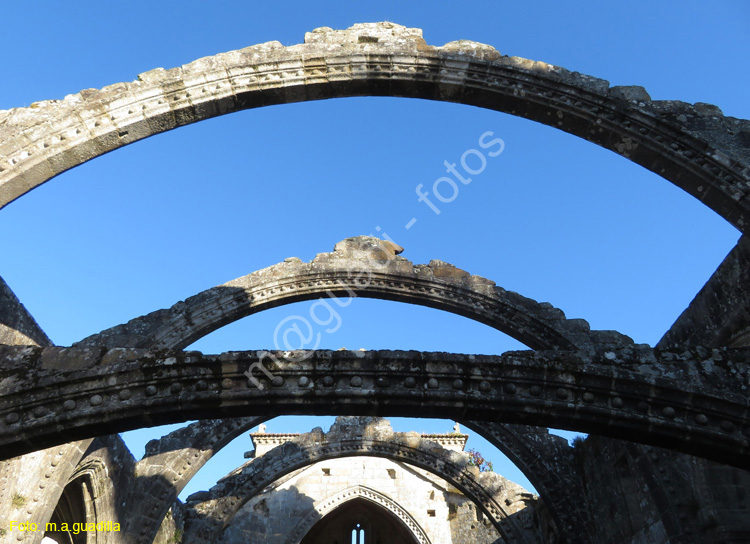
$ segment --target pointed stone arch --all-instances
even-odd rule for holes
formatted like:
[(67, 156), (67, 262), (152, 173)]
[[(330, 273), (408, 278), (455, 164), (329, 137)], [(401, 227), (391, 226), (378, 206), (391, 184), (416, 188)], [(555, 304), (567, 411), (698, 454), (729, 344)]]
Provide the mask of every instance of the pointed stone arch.
[(494, 473), (479, 473), (476, 467), (469, 466), (469, 456), (463, 452), (451, 451), (415, 433), (396, 433), (387, 425), (368, 425), (363, 431), (352, 433), (344, 427), (334, 426), (327, 434), (318, 429), (302, 435), (277, 447), (233, 472), (194, 502), (188, 501), (185, 536), (190, 543), (205, 544), (215, 541), (239, 510), (248, 500), (273, 482), (295, 470), (329, 459), (362, 456), (380, 457), (412, 465), (432, 473), (450, 483), (481, 509), (498, 531), (507, 541), (519, 544), (541, 544), (540, 536), (524, 522), (533, 514), (538, 498), (517, 485)]
[(418, 544), (431, 544), (429, 537), (424, 530), (408, 511), (386, 495), (366, 486), (357, 485), (333, 494), (316, 502), (309, 514), (298, 523), (290, 533), (285, 544), (299, 544), (303, 537), (319, 522), (327, 515), (349, 501), (360, 499), (374, 504), (390, 512), (411, 534)]

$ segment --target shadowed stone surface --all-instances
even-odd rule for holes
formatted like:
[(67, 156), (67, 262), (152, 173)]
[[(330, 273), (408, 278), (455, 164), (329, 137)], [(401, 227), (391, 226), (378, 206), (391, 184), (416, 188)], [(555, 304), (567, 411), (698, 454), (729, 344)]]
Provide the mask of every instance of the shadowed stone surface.
[(51, 341), (28, 312), (2, 278), (0, 276), (0, 344), (15, 345), (36, 345), (45, 347), (53, 345)]
[[(0, 355), (7, 363), (0, 385), (0, 441), (7, 456), (75, 438), (134, 428), (138, 425), (243, 415), (320, 414), (424, 415), (427, 408), (431, 417), (454, 417), (555, 427), (601, 434), (664, 447), (743, 467), (750, 458), (747, 386), (750, 382), (750, 351), (744, 348), (656, 350), (643, 346), (618, 347), (599, 355), (559, 351), (510, 352), (500, 357), (393, 351), (347, 352), (315, 351), (302, 361), (291, 352), (249, 352), (232, 352), (213, 356), (192, 352), (158, 352), (134, 349), (68, 348), (0, 347)], [(259, 388), (249, 384), (247, 373), (261, 365), (270, 373), (259, 380)], [(55, 363), (75, 357), (81, 364), (69, 371)]]
[[(0, 511), (12, 515), (13, 519), (20, 522), (33, 522), (44, 524), (49, 521), (55, 507), (91, 440), (87, 439), (81, 441), (65, 444), (0, 461)], [(0, 279), (0, 345), (28, 345), (48, 347), (53, 344), (1, 277)], [(32, 544), (40, 544), (43, 535), (31, 533), (26, 540)], [(4, 360), (0, 357), (0, 368), (4, 367)]]
[(520, 468), (540, 495), (541, 500), (555, 522), (560, 541), (575, 544), (593, 543), (592, 536), (590, 510), (594, 508), (587, 499), (583, 476), (575, 460), (575, 452), (566, 439), (549, 433), (547, 428), (524, 425), (504, 424), (483, 421), (464, 421), (465, 426), (479, 434), (506, 455), (516, 466)]
[(670, 347), (682, 345), (703, 345), (711, 347), (726, 346), (740, 347), (750, 345), (750, 240), (743, 236), (708, 281), (658, 344), (659, 347)]

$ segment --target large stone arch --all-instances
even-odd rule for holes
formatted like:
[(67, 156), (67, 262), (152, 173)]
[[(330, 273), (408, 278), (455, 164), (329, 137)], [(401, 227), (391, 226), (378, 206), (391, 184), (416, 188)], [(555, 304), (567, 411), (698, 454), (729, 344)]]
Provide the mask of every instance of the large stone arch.
[(374, 489), (361, 485), (356, 485), (345, 490), (335, 493), (316, 502), (308, 515), (291, 530), (285, 544), (299, 544), (301, 540), (309, 531), (312, 527), (328, 514), (348, 502), (357, 499), (361, 499), (372, 503), (390, 512), (411, 534), (416, 542), (420, 544), (431, 544), (430, 539), (418, 522), (402, 507), (390, 498)]
[[(135, 472), (139, 476), (133, 483), (131, 516), (122, 525), (136, 536), (136, 544), (150, 543), (172, 503), (196, 473), (224, 446), (257, 425), (266, 421), (268, 417), (247, 417), (197, 421), (148, 444), (144, 458), (137, 463)], [(588, 542), (589, 535), (574, 529), (588, 526), (587, 506), (579, 475), (572, 460), (572, 449), (563, 438), (550, 434), (546, 429), (532, 426), (489, 423), (485, 421), (464, 421), (468, 427), (491, 443), (510, 459), (533, 484), (557, 525), (562, 542)]]
[(369, 297), (429, 306), (467, 317), (504, 332), (534, 349), (578, 349), (590, 345), (632, 343), (629, 338), (613, 331), (591, 331), (585, 320), (566, 318), (563, 312), (547, 303), (540, 303), (497, 286), (491, 280), (472, 275), (445, 262), (433, 260), (427, 265), (414, 265), (409, 261), (393, 254), (391, 249), (376, 238), (361, 236), (340, 241), (331, 253), (319, 254), (311, 263), (305, 263), (293, 258), (202, 292), (167, 309), (156, 311), (82, 340), (75, 347), (127, 347), (157, 349), (181, 349), (210, 332), (248, 315), (274, 307), (304, 300), (321, 299), (336, 309), (340, 303), (332, 297)]
[[(728, 127), (733, 120), (729, 120), (721, 119), (720, 112), (705, 105), (698, 105), (694, 108), (683, 104), (668, 104), (650, 103), (645, 100), (644, 104), (638, 104), (636, 109), (645, 107), (647, 111), (650, 107), (652, 112), (657, 112), (656, 118), (657, 116), (659, 122), (655, 122), (657, 127), (662, 126), (658, 123), (665, 122), (664, 120), (673, 117), (672, 121), (678, 121), (682, 123), (679, 117), (684, 116), (686, 120), (693, 124), (691, 129), (690, 127), (685, 129), (686, 133), (695, 137), (703, 141), (714, 142), (708, 144), (708, 147), (696, 157), (693, 157), (698, 164), (703, 159), (705, 163), (697, 165), (702, 167), (706, 166), (706, 173), (712, 169), (721, 178), (726, 171), (716, 167), (713, 161), (717, 161), (719, 163), (728, 162), (724, 159), (728, 156), (735, 160), (739, 155), (733, 154), (736, 149), (733, 151), (729, 151), (724, 155), (720, 154), (711, 154), (717, 149), (722, 149), (721, 145), (726, 144), (731, 148), (733, 144), (728, 133), (722, 133), (722, 130)], [(609, 93), (613, 99), (618, 95), (622, 95), (622, 97), (628, 97), (628, 95), (638, 97), (639, 93), (641, 98), (646, 99), (641, 90), (637, 89), (612, 89)], [(734, 144), (738, 142), (742, 143), (743, 133), (747, 134), (746, 127), (746, 122), (736, 123), (738, 128)], [(733, 195), (740, 203), (736, 206), (744, 212), (744, 207), (745, 197), (738, 192)], [(29, 157), (21, 154), (9, 161), (15, 164), (19, 164)], [(5, 150), (11, 148), (13, 143), (10, 144), (10, 147), (4, 146), (5, 142), (0, 145), (0, 154), (5, 155)], [(720, 427), (725, 427), (727, 423), (731, 429), (733, 422), (725, 420), (724, 421), (716, 420), (720, 423)], [(633, 143), (632, 141), (626, 142), (623, 140), (624, 148), (632, 147)], [(486, 56), (486, 49), (483, 53), (481, 49), (474, 57)], [(739, 152), (744, 153), (746, 152), (747, 146), (740, 145), (740, 149)], [(469, 46), (469, 44), (457, 44), (457, 48), (465, 48)], [(41, 104), (37, 106), (36, 110), (47, 108), (48, 106)], [(704, 201), (708, 203), (712, 200), (710, 196), (706, 196)], [(742, 158), (739, 162), (746, 166), (747, 161)], [(636, 142), (634, 146), (643, 145), (643, 142), (640, 143)], [(16, 111), (11, 113), (11, 115), (16, 115), (20, 113)], [(627, 150), (622, 154), (627, 155), (631, 150)], [(54, 164), (55, 160), (49, 160), (50, 165)], [(700, 188), (696, 188), (695, 191), (701, 194)], [(70, 151), (72, 157), (77, 151)], [(681, 357), (676, 351), (675, 353), (675, 357)], [(2, 189), (0, 187), (0, 195), (4, 194)], [(721, 198), (729, 196), (727, 192)], [(124, 141), (128, 135), (125, 133), (123, 140)], [(711, 147), (714, 143), (718, 143), (715, 147)], [(717, 180), (717, 183), (721, 184), (721, 180)], [(80, 151), (82, 147), (75, 148)], [(474, 63), (473, 58), (469, 63)], [(564, 126), (562, 130), (568, 130)], [(718, 192), (724, 192), (723, 188)], [(729, 187), (728, 183), (723, 186)], [(61, 142), (66, 140), (60, 138)], [(748, 435), (747, 430), (745, 430), (745, 434)], [(3, 115), (0, 111), (0, 118)], [(314, 39), (310, 41), (314, 44)], [(708, 167), (706, 164), (706, 159), (708, 162)], [(684, 112), (677, 115), (680, 111)], [(745, 168), (744, 173), (748, 172)], [(748, 177), (744, 174), (743, 174), (746, 179)], [(51, 144), (49, 148), (54, 147)], [(24, 112), (20, 112), (21, 116)], [(728, 150), (724, 147), (724, 151)], [(60, 157), (59, 153), (56, 157)], [(361, 46), (364, 47), (371, 47), (369, 46)], [(734, 168), (736, 164), (731, 167)], [(30, 109), (29, 112), (33, 113)], [(685, 155), (690, 158), (686, 153)], [(144, 79), (148, 79), (146, 76)], [(17, 127), (20, 125), (14, 125)], [(644, 139), (648, 140), (648, 137)], [(118, 145), (114, 147), (120, 147)], [(708, 359), (704, 359), (706, 362)], [(668, 144), (669, 140), (666, 141)], [(18, 161), (14, 159), (19, 159)]]
[(144, 457), (136, 463), (134, 473), (136, 477), (129, 487), (129, 515), (123, 521), (123, 529), (132, 535), (132, 544), (150, 544), (154, 539), (161, 526), (162, 521), (178, 496), (194, 476), (211, 458), (230, 442), (253, 427), (267, 420), (267, 417), (245, 417), (214, 420), (203, 420), (183, 427), (147, 444)]
[[(288, 297), (294, 301), (307, 292), (342, 291), (357, 281), (351, 269), (394, 273), (379, 284), (381, 292), (393, 291), (408, 300), (432, 296), (409, 294), (423, 292), (443, 294), (444, 305), (474, 313), (491, 323), (491, 316), (514, 312), (521, 318), (510, 321), (532, 323), (525, 332), (533, 344), (542, 344), (533, 332), (581, 347), (591, 347), (592, 342), (624, 344), (622, 335), (589, 331), (585, 322), (565, 319), (561, 311), (494, 287), (492, 283), (437, 261), (431, 266), (413, 266), (407, 261), (387, 254), (379, 241), (367, 237), (345, 240), (339, 253), (322, 254), (312, 264), (290, 262), (262, 271), (261, 291), (249, 296), (243, 287), (219, 286), (165, 311), (159, 311), (92, 338), (73, 349), (51, 348), (41, 352), (28, 348), (5, 348), (9, 371), (14, 367), (38, 367), (37, 377), (21, 395), (11, 390), (27, 382), (17, 381), (4, 396), (5, 419), (0, 431), (10, 451), (29, 451), (26, 439), (39, 446), (58, 441), (61, 431), (53, 422), (62, 417), (72, 433), (92, 434), (107, 419), (122, 431), (153, 416), (171, 421), (249, 414), (247, 405), (240, 409), (234, 399), (215, 401), (217, 392), (209, 384), (221, 373), (220, 390), (233, 389), (235, 381), (246, 382), (246, 377), (236, 360), (255, 367), (266, 355), (238, 353), (215, 358), (176, 353), (172, 356), (135, 349), (113, 348), (103, 355), (101, 345), (143, 344), (156, 348), (164, 347), (164, 337), (179, 345), (199, 331), (226, 322), (248, 308), (255, 295), (275, 297), (276, 304)], [(505, 410), (508, 422), (526, 422), (612, 435), (615, 427), (607, 417), (617, 414), (621, 423), (620, 431), (640, 440), (658, 445), (667, 441), (668, 429), (684, 434), (670, 446), (691, 453), (736, 462), (745, 455), (732, 450), (741, 438), (733, 435), (744, 426), (742, 402), (725, 397), (719, 405), (713, 399), (722, 397), (708, 387), (718, 376), (693, 375), (697, 394), (686, 402), (663, 365), (673, 355), (644, 349), (641, 345), (610, 351), (595, 350), (587, 355), (560, 352), (529, 357), (497, 359), (521, 361), (508, 367), (487, 362), (487, 377), (512, 381), (495, 390), (490, 380), (465, 373), (477, 364), (472, 357), (464, 369), (450, 367), (464, 356), (447, 357), (435, 364), (431, 355), (405, 356), (383, 353), (357, 354), (357, 359), (393, 366), (389, 359), (426, 366), (418, 377), (428, 391), (440, 388), (441, 380), (452, 380), (454, 393), (467, 400), (467, 418), (493, 418), (472, 395), (467, 398), (467, 388), (505, 404), (522, 385), (533, 399), (542, 400), (543, 385), (558, 388), (554, 396), (563, 406), (551, 411), (552, 403), (530, 414), (519, 406)], [(329, 387), (338, 380), (326, 368), (327, 355), (318, 353), (295, 368), (280, 368), (300, 358), (295, 354), (280, 355), (279, 383), (267, 383), (271, 390), (241, 393), (271, 416), (289, 409), (318, 414), (323, 407), (281, 399), (279, 393), (297, 385), (302, 389)], [(372, 379), (379, 396), (400, 395), (389, 381), (390, 370), (378, 377), (378, 368), (359, 371), (359, 383)], [(285, 295), (278, 282), (298, 270), (315, 275), (298, 290)], [(646, 379), (624, 368), (647, 364), (663, 383), (656, 393)], [(88, 392), (77, 386), (66, 392), (58, 375), (75, 360), (72, 372), (79, 384), (87, 383)], [(126, 380), (113, 405), (104, 402), (119, 379), (112, 375), (106, 385), (99, 380), (110, 369)], [(165, 386), (166, 397), (129, 407), (136, 390), (152, 398)], [(566, 360), (570, 373), (561, 366), (541, 377), (535, 373), (549, 361)], [(719, 432), (715, 436), (728, 449), (717, 452), (707, 452), (710, 432)], [(35, 396), (26, 394), (44, 385), (50, 379), (59, 387)], [(593, 400), (602, 395), (612, 399), (604, 415)], [(220, 296), (225, 287), (240, 293), (239, 302)], [(578, 373), (590, 383), (570, 387), (570, 376)], [(670, 422), (657, 432), (651, 424), (653, 418)], [(742, 360), (742, 351), (712, 357)], [(695, 421), (677, 416), (677, 408), (694, 414)], [(406, 389), (416, 387), (416, 375), (400, 384)], [(569, 404), (570, 394), (580, 395), (581, 408)], [(691, 442), (682, 431), (690, 431), (702, 436)], [(401, 400), (402, 410), (411, 411), (416, 404)], [(348, 354), (342, 354), (340, 371), (346, 372)], [(698, 349), (693, 356), (696, 364), (706, 356)], [(187, 401), (188, 407), (179, 416), (174, 410)], [(101, 413), (102, 421), (91, 421), (91, 413)], [(672, 400), (663, 395), (670, 390), (676, 391)], [(354, 393), (343, 388), (342, 399)], [(447, 372), (439, 377), (440, 362)], [(239, 392), (226, 392), (228, 397), (237, 397)], [(240, 284), (256, 275), (238, 279)], [(203, 372), (206, 380), (192, 373)]]
[[(546, 303), (540, 303), (496, 286), (492, 281), (468, 273), (441, 261), (433, 261), (428, 265), (415, 265), (389, 252), (389, 246), (371, 238), (359, 237), (339, 242), (332, 253), (320, 254), (311, 264), (292, 259), (204, 292), (177, 304), (168, 310), (160, 310), (85, 339), (78, 346), (104, 345), (110, 347), (134, 346), (151, 348), (183, 347), (206, 331), (242, 316), (291, 301), (324, 296), (335, 291), (340, 295), (374, 296), (385, 299), (416, 302), (464, 315), (508, 332), (535, 348), (552, 347), (583, 347), (614, 343), (629, 343), (630, 339), (613, 331), (591, 331), (583, 319), (566, 319), (562, 311)], [(540, 473), (541, 459), (550, 454), (559, 455), (561, 446), (556, 439), (534, 427), (519, 425), (488, 425), (475, 422), (473, 428), (511, 458), (534, 483), (544, 499), (548, 499), (550, 512), (560, 527), (580, 526), (572, 522), (584, 515), (580, 498), (572, 503), (579, 506), (562, 508), (564, 495), (581, 495), (567, 468), (560, 467), (553, 474)], [(233, 437), (259, 423), (262, 418), (245, 418), (241, 427), (232, 420), (222, 423), (210, 419), (203, 430), (201, 421), (165, 437), (165, 444), (154, 444), (160, 458), (158, 467), (167, 462), (169, 480), (159, 481), (164, 491), (143, 488), (135, 507), (148, 513), (147, 519), (161, 519), (168, 509), (168, 502), (155, 500), (155, 496), (175, 497), (216, 447), (176, 446), (176, 442), (187, 437), (213, 436), (218, 429), (230, 429)], [(224, 291), (231, 287), (245, 290), (228, 298)], [(177, 454), (170, 450), (176, 447), (182, 450)], [(154, 471), (144, 462), (144, 470)], [(164, 461), (168, 452), (170, 461)]]
[(357, 456), (381, 457), (410, 464), (431, 472), (460, 490), (484, 512), (508, 543), (542, 543), (535, 531), (524, 528), (517, 518), (527, 519), (531, 511), (520, 513), (527, 508), (533, 509), (536, 498), (517, 485), (494, 473), (479, 473), (477, 469), (469, 465), (469, 456), (465, 453), (447, 450), (415, 433), (396, 433), (387, 425), (372, 424), (353, 432), (333, 427), (327, 434), (318, 429), (302, 435), (273, 449), (261, 457), (246, 464), (223, 479), (206, 494), (202, 493), (199, 502), (188, 501), (185, 536), (187, 541), (198, 544), (215, 542), (230, 520), (251, 497), (274, 481), (293, 471), (324, 460)]
[(544, 63), (513, 57), (505, 57), (490, 46), (462, 40), (439, 47), (427, 46), (420, 31), (391, 23), (357, 24), (344, 32), (322, 27), (306, 34), (304, 44), (287, 47), (271, 42), (202, 59), (173, 70), (158, 69), (139, 75), (138, 81), (112, 85), (99, 90), (84, 90), (61, 101), (46, 101), (0, 113), (0, 205), (4, 205), (69, 168), (130, 143), (158, 133), (223, 114), (268, 105), (349, 96), (392, 96), (422, 98), (474, 105), (531, 119), (574, 134), (615, 152), (663, 176), (696, 197), (744, 232), (749, 216), (750, 151), (748, 145), (750, 122), (725, 117), (716, 106), (668, 101), (653, 101), (641, 87), (610, 87), (608, 82)]
[[(235, 352), (212, 356), (191, 352), (119, 349), (0, 347), (13, 379), (0, 383), (0, 443), (3, 455), (12, 456), (56, 443), (162, 423), (250, 415), (279, 415), (284, 414), (405, 416), (471, 419), (569, 429), (654, 445), (741, 467), (750, 459), (750, 422), (746, 389), (750, 379), (750, 351), (744, 348), (682, 348), (679, 353), (640, 346), (614, 347), (602, 353), (560, 351), (510, 352), (500, 356), (388, 351), (314, 351), (301, 360), (293, 352)], [(270, 377), (262, 376), (258, 387), (247, 381), (249, 372), (265, 365)], [(75, 361), (76, 368), (61, 366)]]
[[(137, 463), (135, 472), (139, 476), (133, 483), (131, 516), (122, 525), (135, 536), (137, 544), (150, 543), (172, 503), (192, 478), (210, 458), (231, 441), (268, 419), (266, 416), (197, 421), (149, 443), (144, 458)], [(588, 526), (587, 506), (579, 475), (572, 460), (572, 449), (563, 438), (550, 434), (546, 429), (533, 426), (490, 423), (483, 421), (464, 421), (468, 427), (494, 445), (516, 465), (533, 484), (558, 527), (559, 535), (563, 542), (588, 542), (589, 535), (574, 529)]]

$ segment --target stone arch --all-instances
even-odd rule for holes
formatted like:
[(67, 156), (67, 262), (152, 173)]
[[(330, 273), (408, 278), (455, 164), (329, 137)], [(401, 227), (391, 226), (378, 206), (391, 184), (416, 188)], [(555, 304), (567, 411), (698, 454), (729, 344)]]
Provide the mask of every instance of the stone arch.
[[(724, 158), (720, 156), (719, 157), (717, 160), (721, 160)], [(709, 110), (707, 110), (702, 113), (705, 113)], [(635, 93), (636, 91), (636, 95), (638, 91), (636, 89)], [(634, 92), (632, 91), (627, 91), (630, 92)], [(684, 106), (680, 106), (678, 107), (682, 107)], [(706, 109), (704, 108), (703, 108), (704, 110)], [(691, 113), (690, 115), (692, 115)], [(618, 90), (618, 92), (619, 92), (619, 91)], [(623, 92), (624, 92), (624, 91), (623, 90)], [(657, 109), (658, 109), (658, 108), (657, 107)], [(714, 158), (715, 158), (715, 157), (714, 156)], [(743, 196), (743, 198), (744, 198), (744, 197)], [(740, 206), (741, 206), (741, 205), (740, 204)], [(723, 422), (722, 421), (722, 423), (723, 423)], [(730, 423), (731, 423), (731, 422), (730, 421)]]
[[(45, 530), (42, 538), (50, 538), (59, 544), (86, 544), (88, 535), (84, 532), (73, 532), (74, 524), (86, 524), (91, 513), (92, 496), (89, 477), (80, 476), (67, 484), (63, 490), (62, 494), (52, 514), (50, 527), (55, 526), (56, 530)], [(63, 531), (62, 524), (67, 524), (70, 529)]]
[(147, 444), (145, 455), (136, 465), (134, 472), (139, 476), (132, 484), (130, 493), (131, 505), (128, 518), (124, 520), (123, 527), (133, 535), (133, 544), (150, 544), (156, 536), (162, 521), (180, 493), (200, 469), (220, 450), (240, 435), (268, 419), (268, 417), (229, 418), (217, 420), (202, 420), (183, 427)]
[[(103, 460), (98, 458), (90, 458), (82, 461), (76, 468), (65, 487), (50, 519), (59, 530), (61, 523), (67, 523), (72, 529), (73, 523), (97, 523), (105, 521), (117, 521), (113, 487), (108, 468)], [(97, 532), (88, 535), (85, 531), (72, 535), (73, 544), (88, 542), (105, 543), (117, 540), (111, 532)], [(45, 533), (44, 536), (51, 536), (57, 542), (64, 544), (68, 542), (63, 533), (56, 531), (50, 535)]]
[(298, 544), (329, 544), (332, 539), (334, 543), (340, 540), (345, 543), (349, 542), (358, 544), (390, 542), (396, 542), (400, 544), (419, 544), (415, 537), (404, 524), (388, 510), (375, 502), (367, 501), (361, 498), (356, 498), (343, 504), (318, 521)]
[[(430, 417), (454, 418), (458, 409), (464, 418), (568, 429), (654, 445), (741, 467), (746, 466), (750, 450), (746, 388), (750, 354), (746, 348), (724, 349), (683, 348), (675, 352), (640, 346), (612, 347), (603, 352), (539, 351), (509, 352), (501, 356), (392, 351), (313, 351), (303, 359), (290, 352), (233, 352), (217, 355), (172, 351), (37, 348), (0, 346), (0, 351), (17, 380), (4, 386), (0, 396), (0, 446), (7, 457), (72, 439), (127, 430), (150, 424), (258, 414), (425, 416), (425, 406), (430, 406)], [(257, 384), (249, 383), (248, 374), (265, 365), (270, 377), (262, 375)], [(61, 361), (76, 361), (77, 369), (61, 370)]]
[[(29, 495), (26, 507), (16, 512), (15, 519), (21, 522), (35, 522), (42, 526), (49, 521), (66, 485), (69, 483), (70, 477), (91, 443), (93, 439), (85, 439), (36, 451), (0, 462), (0, 506), (5, 511), (11, 511), (11, 499), (14, 490), (23, 489)], [(29, 537), (29, 544), (40, 544), (44, 532), (32, 533)]]
[[(388, 248), (373, 238), (359, 237), (339, 242), (332, 253), (320, 254), (309, 264), (293, 259), (243, 277), (180, 302), (168, 310), (160, 310), (83, 340), (77, 345), (119, 347), (127, 345), (143, 347), (183, 347), (199, 334), (194, 331), (215, 328), (215, 324), (228, 322), (226, 315), (244, 315), (282, 304), (287, 300), (298, 301), (301, 289), (295, 291), (295, 282), (303, 282), (306, 298), (316, 298), (330, 292), (350, 289), (359, 296), (373, 295), (396, 300), (402, 296), (477, 319), (500, 330), (516, 327), (516, 335), (535, 348), (562, 347), (581, 347), (603, 343), (627, 343), (629, 338), (612, 331), (591, 331), (583, 319), (566, 319), (563, 312), (546, 303), (539, 303), (496, 286), (491, 280), (472, 275), (441, 261), (433, 261), (428, 265), (414, 265), (405, 259), (388, 253)], [(544, 498), (550, 497), (549, 510), (562, 527), (569, 525), (562, 520), (584, 517), (583, 507), (558, 508), (560, 496), (577, 489), (569, 471), (562, 469), (546, 476), (538, 472), (544, 440), (549, 441), (547, 454), (560, 456), (560, 445), (549, 435), (541, 436), (537, 428), (520, 425), (507, 426), (474, 422), (474, 431), (488, 439), (515, 463), (533, 481)], [(376, 285), (359, 286), (359, 273), (370, 268), (385, 271), (387, 279)], [(222, 291), (231, 287), (244, 289), (244, 294), (228, 296)], [(145, 492), (138, 504), (144, 508), (154, 502)], [(150, 510), (166, 510), (163, 504), (149, 506)], [(268, 296), (270, 300), (257, 300), (257, 294)], [(179, 487), (169, 491), (170, 496), (179, 493)], [(203, 465), (192, 462), (193, 471)], [(184, 461), (176, 457), (174, 463), (183, 465)], [(235, 428), (234, 437), (244, 431)], [(200, 428), (201, 422), (189, 426)], [(505, 312), (512, 314), (503, 319)], [(582, 505), (577, 499), (573, 504)]]
[(343, 31), (322, 27), (306, 34), (304, 44), (285, 47), (276, 41), (197, 60), (182, 67), (169, 70), (158, 69), (139, 75), (137, 82), (113, 84), (100, 90), (85, 90), (62, 99), (35, 103), (30, 107), (0, 112), (0, 139), (5, 160), (0, 165), (0, 205), (6, 204), (62, 172), (98, 156), (143, 138), (220, 115), (254, 107), (345, 96), (391, 96), (420, 98), (474, 105), (523, 117), (569, 132), (613, 151), (666, 178), (705, 203), (743, 232), (747, 226), (750, 209), (747, 184), (750, 179), (750, 151), (747, 146), (750, 122), (726, 117), (713, 105), (651, 100), (647, 92), (641, 87), (610, 87), (608, 82), (540, 62), (504, 56), (490, 46), (462, 40), (437, 47), (426, 45), (420, 29), (412, 29), (391, 23), (359, 24)]
[(360, 236), (340, 241), (331, 253), (319, 254), (311, 263), (305, 263), (293, 258), (202, 292), (167, 309), (157, 311), (87, 338), (74, 345), (78, 347), (131, 347), (155, 349), (181, 349), (210, 332), (248, 315), (270, 308), (302, 300), (329, 299), (335, 308), (339, 297), (362, 296), (424, 305), (468, 317), (506, 333), (534, 349), (575, 349), (592, 344), (633, 343), (628, 337), (612, 331), (591, 331), (583, 319), (566, 319), (563, 312), (547, 303), (540, 303), (499, 287), (492, 281), (469, 273), (442, 261), (433, 260), (427, 265), (416, 265), (388, 250), (377, 238)]
[(400, 505), (385, 495), (371, 488), (361, 485), (356, 485), (327, 497), (316, 502), (309, 514), (291, 530), (285, 544), (299, 544), (302, 538), (308, 533), (311, 528), (329, 513), (346, 503), (355, 499), (362, 499), (372, 503), (390, 512), (411, 534), (419, 544), (431, 544), (430, 540), (424, 530), (414, 518)]
[[(89, 541), (99, 544), (119, 543), (129, 530), (126, 524), (128, 517), (126, 511), (134, 501), (130, 486), (135, 481), (134, 460), (130, 451), (119, 435), (106, 435), (94, 439), (86, 453), (76, 467), (70, 478), (69, 483), (84, 482), (88, 489), (87, 519), (83, 520), (88, 523), (100, 523), (112, 530), (89, 532)], [(115, 522), (120, 525), (120, 531), (113, 531)], [(128, 539), (137, 533), (131, 532)]]
[(415, 433), (394, 433), (389, 425), (371, 424), (358, 433), (352, 433), (345, 428), (333, 427), (329, 433), (324, 433), (318, 429), (302, 435), (273, 449), (261, 457), (246, 464), (223, 479), (207, 493), (201, 493), (200, 502), (188, 502), (185, 535), (187, 541), (199, 544), (215, 541), (231, 519), (248, 500), (266, 486), (292, 471), (329, 459), (358, 456), (381, 457), (410, 464), (428, 471), (445, 480), (461, 491), (480, 508), (506, 540), (513, 543), (541, 543), (540, 536), (527, 527), (528, 516), (533, 516), (532, 511), (537, 499), (517, 485), (494, 473), (479, 473), (476, 468), (468, 465), (469, 457), (465, 453), (447, 450)]
[[(197, 421), (149, 443), (144, 458), (138, 462), (136, 472), (142, 476), (172, 475), (170, 480), (147, 481), (139, 478), (134, 482), (132, 520), (138, 520), (136, 542), (140, 544), (150, 543), (159, 527), (158, 523), (166, 514), (172, 502), (207, 461), (228, 443), (269, 418), (269, 416)], [(563, 438), (551, 434), (544, 428), (523, 425), (501, 424), (482, 421), (463, 421), (469, 428), (486, 439), (511, 460), (533, 484), (557, 525), (562, 542), (588, 542), (589, 534), (569, 533), (568, 528), (587, 527), (589, 523), (584, 491), (575, 464), (571, 462), (572, 449)], [(126, 519), (125, 527), (131, 526)], [(154, 458), (159, 458), (155, 465)]]

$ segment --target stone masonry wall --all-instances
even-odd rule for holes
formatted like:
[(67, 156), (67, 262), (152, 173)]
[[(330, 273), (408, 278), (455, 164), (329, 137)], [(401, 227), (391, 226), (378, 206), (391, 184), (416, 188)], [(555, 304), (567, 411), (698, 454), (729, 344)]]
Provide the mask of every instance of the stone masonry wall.
[(496, 542), (499, 535), (492, 525), (474, 508), (466, 497), (446, 482), (423, 470), (385, 459), (370, 457), (356, 457), (330, 460), (315, 464), (295, 473), (267, 491), (254, 497), (239, 511), (220, 542), (264, 542), (268, 544), (285, 544), (290, 531), (300, 523), (320, 501), (359, 485), (372, 489), (391, 498), (410, 514), (423, 529), (433, 544), (452, 544), (452, 534), (464, 534), (463, 541), (480, 544)]

